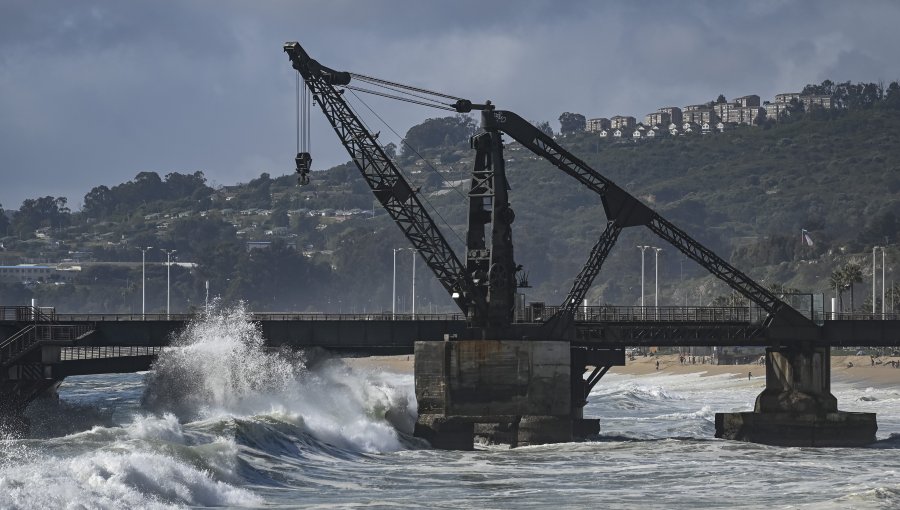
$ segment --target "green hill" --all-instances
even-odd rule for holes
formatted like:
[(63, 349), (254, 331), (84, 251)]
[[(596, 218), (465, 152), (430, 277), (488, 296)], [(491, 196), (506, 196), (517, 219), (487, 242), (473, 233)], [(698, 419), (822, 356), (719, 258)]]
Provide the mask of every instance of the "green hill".
[[(297, 187), (293, 176), (261, 176), (249, 183), (212, 189), (202, 173), (158, 175), (147, 171), (115, 187), (97, 186), (85, 198), (83, 211), (71, 213), (56, 196), (30, 200), (14, 213), (1, 255), (4, 263), (85, 258), (74, 284), (0, 285), (0, 304), (20, 304), (33, 297), (64, 310), (140, 311), (140, 247), (155, 246), (148, 254), (148, 311), (164, 307), (165, 270), (159, 248), (176, 249), (180, 261), (198, 265), (173, 268), (173, 309), (182, 310), (204, 304), (206, 283), (225, 303), (244, 299), (253, 310), (372, 311), (390, 310), (394, 248), (409, 246), (397, 227), (377, 207), (355, 166), (350, 163), (313, 174), (311, 186)], [(870, 275), (872, 245), (887, 245), (888, 282), (894, 277), (900, 208), (900, 111), (886, 101), (866, 108), (811, 112), (759, 127), (735, 127), (719, 134), (670, 137), (644, 142), (603, 140), (593, 133), (573, 133), (557, 141), (732, 263), (766, 285), (832, 295), (828, 278), (834, 270), (856, 261)], [(530, 273), (527, 299), (556, 304), (564, 297), (606, 222), (598, 197), (555, 168), (511, 142), (506, 151), (511, 200), (517, 219), (512, 228), (517, 260)], [(465, 230), (467, 180), (473, 163), (466, 139), (475, 127), (465, 118), (430, 119), (407, 134), (425, 160), (407, 148), (397, 156), (406, 176), (429, 206), (459, 254)], [(592, 303), (637, 304), (640, 298), (640, 257), (635, 245), (659, 245), (660, 304), (707, 304), (732, 292), (643, 228), (626, 229), (588, 296)], [(416, 290), (418, 311), (454, 311), (452, 303), (420, 261)], [(399, 310), (409, 310), (411, 253), (397, 253)], [(645, 296), (653, 304), (654, 260), (647, 253)], [(871, 289), (871, 277), (856, 285), (856, 307), (864, 306)], [(247, 241), (273, 242), (268, 249), (248, 251)], [(801, 228), (808, 231), (814, 245), (801, 243)]]

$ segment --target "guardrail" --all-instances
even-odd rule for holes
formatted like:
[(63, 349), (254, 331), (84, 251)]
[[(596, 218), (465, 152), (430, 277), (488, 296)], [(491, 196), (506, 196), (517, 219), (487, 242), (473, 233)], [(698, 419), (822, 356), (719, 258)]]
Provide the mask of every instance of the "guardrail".
[(862, 321), (885, 320), (900, 320), (900, 313), (889, 312), (884, 314), (880, 313), (854, 312), (851, 313), (847, 312), (816, 312), (816, 320), (855, 320)]
[(60, 361), (68, 361), (98, 359), (125, 357), (148, 356), (156, 356), (162, 351), (163, 347), (155, 346), (93, 346), (91, 347), (65, 347), (61, 348), (60, 357)]
[[(581, 322), (687, 322), (696, 323), (701, 322), (720, 323), (724, 322), (761, 323), (766, 318), (766, 312), (760, 309), (744, 307), (690, 307), (590, 306), (577, 308), (575, 315), (575, 320)], [(556, 306), (532, 307), (525, 308), (525, 313), (523, 318), (525, 322), (536, 322), (547, 319), (557, 312), (561, 308)]]

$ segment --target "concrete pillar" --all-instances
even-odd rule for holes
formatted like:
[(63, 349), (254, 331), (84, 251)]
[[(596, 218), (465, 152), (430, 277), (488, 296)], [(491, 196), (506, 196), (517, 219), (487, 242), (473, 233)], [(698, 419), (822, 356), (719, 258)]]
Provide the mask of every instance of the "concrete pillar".
[(824, 413), (837, 411), (837, 401), (830, 391), (830, 350), (826, 348), (794, 349), (788, 348), (768, 348), (766, 352), (766, 388), (757, 398), (754, 410), (758, 413), (790, 412), (799, 413)]
[(519, 340), (452, 340), (454, 341), (415, 342), (415, 390), (420, 413), (416, 424), (415, 435), (430, 441), (435, 448), (456, 449), (472, 449), (475, 424), (493, 424), (478, 427), (479, 434), (486, 434), (492, 441), (507, 437), (510, 443), (539, 444), (572, 440), (570, 343), (563, 341)]
[(837, 399), (830, 393), (830, 350), (826, 348), (768, 348), (766, 355), (766, 389), (757, 397), (754, 412), (716, 413), (716, 437), (720, 438), (784, 446), (861, 446), (874, 442), (877, 425), (874, 413), (856, 413), (837, 411)]

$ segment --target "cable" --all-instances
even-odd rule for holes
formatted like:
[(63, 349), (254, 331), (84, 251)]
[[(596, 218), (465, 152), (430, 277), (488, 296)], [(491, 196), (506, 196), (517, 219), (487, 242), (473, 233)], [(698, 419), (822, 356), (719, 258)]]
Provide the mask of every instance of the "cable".
[(438, 170), (412, 146), (406, 142), (404, 138), (395, 130), (379, 115), (366, 103), (354, 93), (350, 92), (397, 137), (403, 145), (413, 151), (420, 160), (424, 161), (429, 168), (441, 178), (442, 182), (448, 185), (447, 187), (451, 189), (463, 198), (467, 198), (469, 197), (461, 192), (441, 175), (440, 171)]
[(456, 112), (455, 108), (440, 102), (441, 106), (435, 105), (437, 104), (428, 103), (386, 93), (349, 85), (346, 85), (345, 88), (351, 90), (380, 96), (401, 101), (444, 110)]
[(388, 85), (417, 92), (436, 96), (459, 101), (464, 99), (459, 97), (445, 94), (429, 90), (389, 81), (377, 78), (351, 72), (350, 74), (352, 78), (354, 78), (372, 83)]
[[(449, 230), (450, 230), (464, 247), (465, 243), (460, 235), (428, 200), (426, 196), (415, 192), (415, 196), (422, 198), (425, 202)], [(396, 135), (396, 131), (388, 124), (351, 89), (351, 94), (371, 112)], [(371, 133), (372, 131), (355, 109), (347, 102), (348, 107), (353, 110), (357, 117), (364, 126), (367, 131)], [(403, 178), (402, 172), (399, 167), (394, 166)]]

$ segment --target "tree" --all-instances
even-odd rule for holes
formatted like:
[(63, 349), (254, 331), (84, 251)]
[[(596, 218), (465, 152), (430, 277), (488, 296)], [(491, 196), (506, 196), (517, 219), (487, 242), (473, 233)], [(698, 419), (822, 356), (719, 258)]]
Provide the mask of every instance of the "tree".
[(850, 288), (851, 300), (851, 311), (854, 311), (854, 284), (863, 282), (863, 276), (861, 264), (855, 262), (848, 262), (844, 267), (842, 271), (845, 279), (844, 282)]
[(466, 115), (456, 115), (458, 116), (428, 119), (422, 123), (409, 129), (404, 138), (404, 155), (413, 150), (421, 152), (426, 149), (451, 146), (466, 142), (476, 132), (477, 127), (472, 118)]
[(845, 279), (844, 274), (841, 268), (837, 268), (829, 275), (829, 286), (834, 289), (839, 301), (839, 311), (843, 311), (843, 306), (842, 297), (845, 286)]
[(724, 94), (719, 94), (715, 102), (717, 104), (722, 104), (727, 103), (727, 100)]
[(108, 187), (104, 185), (100, 185), (91, 189), (85, 196), (82, 211), (87, 217), (94, 218), (101, 218), (111, 213), (116, 208), (116, 203), (114, 195)]
[(584, 131), (586, 127), (586, 119), (583, 114), (565, 112), (559, 116), (559, 121), (561, 126), (560, 131), (561, 134), (567, 134), (577, 132)]
[(7, 235), (10, 224), (8, 217), (3, 209), (2, 204), (0, 204), (0, 236), (5, 236)]
[(552, 137), (554, 133), (552, 128), (549, 122), (544, 121), (542, 122), (534, 122), (533, 124), (541, 131), (547, 135)]
[(68, 225), (70, 220), (70, 211), (66, 204), (68, 200), (64, 197), (45, 196), (37, 199), (26, 199), (20, 208), (13, 221), (13, 228), (21, 239), (30, 237), (35, 230), (42, 227), (59, 228)]

